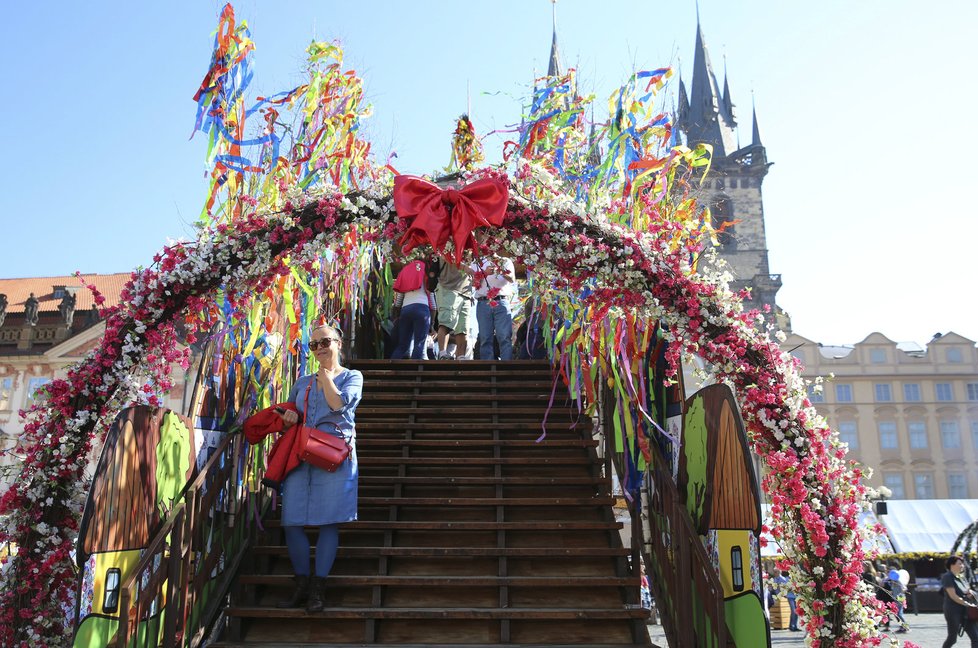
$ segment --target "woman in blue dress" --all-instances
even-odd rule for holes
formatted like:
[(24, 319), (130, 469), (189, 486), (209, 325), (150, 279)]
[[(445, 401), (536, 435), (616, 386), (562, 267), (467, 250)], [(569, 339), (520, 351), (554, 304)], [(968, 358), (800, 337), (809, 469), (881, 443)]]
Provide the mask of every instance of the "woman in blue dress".
[[(282, 486), (283, 503), (282, 520), (288, 552), (296, 577), (296, 590), (290, 598), (279, 603), (279, 607), (298, 607), (305, 602), (308, 613), (322, 611), (325, 581), (337, 556), (339, 524), (357, 519), (358, 467), (355, 440), (355, 410), (362, 397), (363, 376), (361, 372), (341, 367), (342, 338), (339, 331), (329, 326), (320, 326), (311, 333), (309, 348), (319, 362), (319, 370), (314, 374), (299, 377), (288, 399), (297, 406), (305, 425), (345, 438), (351, 447), (349, 458), (333, 473), (303, 462), (288, 474)], [(307, 525), (319, 527), (314, 574), (310, 574), (311, 545), (304, 529)], [(280, 413), (287, 428), (299, 420), (295, 412), (284, 410)]]

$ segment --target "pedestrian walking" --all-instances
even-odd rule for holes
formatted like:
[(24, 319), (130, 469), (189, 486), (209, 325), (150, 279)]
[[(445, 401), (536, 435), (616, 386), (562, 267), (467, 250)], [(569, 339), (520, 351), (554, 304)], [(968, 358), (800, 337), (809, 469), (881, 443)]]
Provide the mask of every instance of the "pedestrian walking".
[[(459, 266), (443, 261), (438, 277), (438, 283), (435, 294), (438, 310), (437, 346), (439, 359), (463, 358), (467, 352), (467, 332), (473, 294), (472, 270), (467, 266)], [(449, 352), (450, 341), (455, 343), (454, 355)]]
[(499, 351), (498, 358), (502, 360), (513, 360), (513, 321), (510, 302), (514, 294), (516, 286), (515, 267), (511, 259), (494, 255), (472, 265), (476, 302), (476, 313), (479, 330), (478, 334), (479, 354), (480, 360), (497, 359), (493, 343), (498, 343)]
[(436, 307), (434, 297), (427, 287), (426, 265), (424, 261), (415, 260), (409, 262), (401, 269), (394, 283), (395, 296), (392, 313), (397, 319), (395, 334), (396, 346), (390, 358), (395, 359), (403, 359), (410, 355), (411, 359), (418, 360), (424, 359), (426, 340), (430, 330), (432, 317)]
[(947, 636), (941, 648), (949, 648), (955, 644), (960, 634), (968, 634), (971, 648), (978, 648), (978, 626), (975, 621), (969, 618), (968, 610), (978, 608), (978, 604), (968, 582), (964, 577), (965, 566), (964, 559), (960, 556), (954, 555), (947, 559), (946, 564), (947, 571), (941, 577), (941, 589), (944, 597), (943, 604), (943, 610), (947, 626)]

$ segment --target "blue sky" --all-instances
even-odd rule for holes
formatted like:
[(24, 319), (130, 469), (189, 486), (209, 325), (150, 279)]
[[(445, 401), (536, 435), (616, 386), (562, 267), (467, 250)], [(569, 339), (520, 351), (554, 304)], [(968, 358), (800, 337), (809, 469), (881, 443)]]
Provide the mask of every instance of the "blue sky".
[[(978, 2), (947, 0), (925, 6), (901, 0), (825, 1), (817, 3), (701, 0), (699, 12), (714, 67), (722, 83), (724, 59), (744, 141), (749, 141), (752, 92), (772, 169), (763, 186), (771, 272), (783, 274), (778, 301), (790, 312), (797, 333), (824, 343), (854, 343), (876, 330), (896, 340), (928, 341), (935, 332), (952, 330), (978, 340), (972, 249), (978, 230), (970, 162), (978, 143), (970, 117), (978, 100), (970, 64), (978, 60), (973, 30), (978, 21)], [(149, 261), (166, 239), (190, 236), (204, 199), (204, 137), (190, 138), (196, 106), (191, 99), (208, 65), (220, 2), (180, 0), (164, 3), (105, 0), (87, 3), (19, 3), (5, 7), (0, 28), (0, 56), (4, 69), (0, 120), (8, 134), (0, 164), (0, 278), (126, 271)], [(479, 134), (519, 121), (519, 103), (536, 73), (545, 71), (551, 38), (551, 3), (546, 0), (364, 2), (245, 0), (234, 4), (238, 18), (248, 20), (255, 43), (253, 93), (272, 93), (300, 84), (303, 50), (312, 38), (342, 41), (348, 65), (364, 77), (374, 115), (363, 126), (379, 158), (396, 150), (399, 171), (424, 173), (449, 161), (449, 138), (469, 87), (474, 121)], [(697, 13), (693, 2), (559, 0), (558, 39), (564, 64), (578, 67), (581, 88), (597, 93), (597, 118), (603, 118), (604, 99), (635, 70), (678, 64), (689, 82)], [(496, 161), (502, 137), (487, 140), (490, 161)], [(675, 83), (662, 95), (671, 106)]]

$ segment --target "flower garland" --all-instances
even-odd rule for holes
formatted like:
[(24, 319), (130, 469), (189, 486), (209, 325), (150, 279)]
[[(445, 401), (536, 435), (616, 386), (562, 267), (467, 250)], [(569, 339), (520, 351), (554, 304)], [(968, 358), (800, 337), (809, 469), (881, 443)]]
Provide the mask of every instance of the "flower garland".
[[(856, 521), (867, 503), (860, 472), (844, 462), (844, 450), (807, 399), (807, 392), (793, 359), (754, 327), (756, 314), (743, 312), (738, 299), (723, 282), (690, 273), (690, 250), (675, 245), (676, 224), (662, 223), (658, 231), (636, 233), (578, 208), (548, 206), (522, 198), (538, 189), (539, 176), (523, 168), (511, 185), (513, 192), (503, 227), (495, 233), (498, 245), (558, 289), (577, 289), (588, 281), (594, 288), (592, 302), (645, 319), (663, 321), (673, 346), (669, 361), (677, 371), (680, 353), (696, 353), (714, 365), (718, 376), (736, 388), (753, 447), (770, 469), (762, 484), (772, 500), (773, 536), (782, 542), (787, 558), (783, 563), (799, 586), (797, 603), (807, 622), (810, 645), (852, 647), (878, 645), (875, 601), (861, 583), (863, 533)], [(319, 253), (350, 230), (391, 241), (405, 225), (394, 216), (388, 200), (375, 194), (327, 192), (287, 204), (284, 212), (244, 217), (233, 225), (203, 229), (196, 243), (177, 243), (158, 255), (156, 267), (134, 273), (119, 308), (109, 314), (102, 344), (63, 379), (47, 385), (47, 400), (26, 412), (28, 451), (21, 477), (0, 502), (0, 513), (10, 514), (0, 532), (0, 542), (16, 542), (20, 548), (0, 582), (0, 641), (5, 645), (58, 646), (63, 635), (61, 605), (70, 602), (73, 579), (69, 553), (77, 527), (79, 482), (95, 435), (127, 402), (152, 396), (138, 387), (135, 376), (144, 372), (165, 389), (169, 362), (179, 359), (173, 325), (205, 307), (205, 300), (221, 287), (232, 304), (266, 288), (291, 265), (309, 266)]]
[[(120, 410), (134, 401), (156, 404), (155, 389), (168, 390), (171, 362), (186, 362), (186, 351), (178, 351), (175, 326), (202, 310), (219, 289), (233, 306), (270, 286), (276, 277), (291, 272), (287, 262), (306, 267), (343, 232), (354, 227), (365, 232), (377, 230), (380, 217), (390, 209), (386, 202), (361, 192), (344, 195), (330, 192), (307, 198), (300, 210), (288, 204), (289, 211), (240, 219), (233, 228), (223, 225), (202, 230), (196, 243), (178, 243), (157, 254), (155, 267), (134, 273), (122, 294), (120, 306), (106, 313), (106, 329), (98, 347), (68, 372), (67, 377), (46, 384), (44, 397), (24, 413), (26, 454), (19, 477), (0, 500), (0, 543), (14, 543), (19, 551), (5, 558), (0, 583), (0, 645), (40, 648), (65, 645), (65, 610), (72, 606), (75, 577), (71, 556), (84, 496), (83, 475), (94, 442)], [(141, 387), (137, 378), (149, 378)]]

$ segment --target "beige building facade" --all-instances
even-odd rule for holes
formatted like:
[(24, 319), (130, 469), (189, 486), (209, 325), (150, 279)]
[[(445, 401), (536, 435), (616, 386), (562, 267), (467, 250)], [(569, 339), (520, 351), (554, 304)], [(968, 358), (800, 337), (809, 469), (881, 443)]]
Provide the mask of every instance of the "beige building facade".
[(809, 393), (813, 404), (849, 447), (849, 458), (873, 470), (870, 485), (888, 488), (893, 499), (965, 499), (978, 497), (978, 351), (974, 341), (952, 332), (936, 336), (924, 346), (895, 342), (876, 332), (853, 346), (826, 346), (792, 333), (781, 346), (803, 362), (805, 378), (826, 377), (821, 394)]
[[(93, 295), (74, 276), (58, 276), (15, 279), (0, 279), (0, 493), (4, 492), (10, 479), (16, 476), (22, 455), (21, 443), (25, 424), (18, 412), (31, 408), (38, 389), (54, 379), (66, 377), (69, 368), (98, 346), (104, 333), (105, 325), (95, 304)], [(127, 273), (102, 275), (85, 275), (85, 281), (95, 285), (105, 299), (102, 309), (118, 304), (123, 287), (131, 275)], [(179, 380), (166, 396), (165, 404), (172, 409), (183, 411), (185, 384)], [(97, 451), (90, 460), (97, 461)]]

